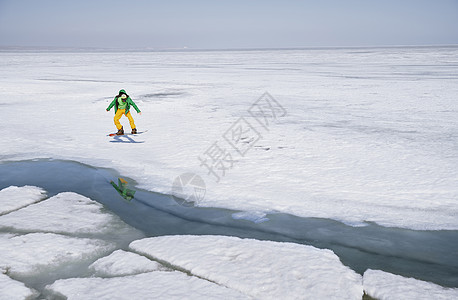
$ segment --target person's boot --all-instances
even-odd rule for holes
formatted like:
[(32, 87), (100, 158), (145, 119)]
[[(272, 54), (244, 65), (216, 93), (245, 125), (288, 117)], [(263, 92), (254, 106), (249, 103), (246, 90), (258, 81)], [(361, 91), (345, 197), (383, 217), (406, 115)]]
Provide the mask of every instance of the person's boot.
[(116, 134), (117, 135), (124, 135), (124, 131), (122, 126), (121, 129), (120, 128)]
[(133, 128), (131, 132), (133, 134), (137, 134), (137, 129), (135, 128)]

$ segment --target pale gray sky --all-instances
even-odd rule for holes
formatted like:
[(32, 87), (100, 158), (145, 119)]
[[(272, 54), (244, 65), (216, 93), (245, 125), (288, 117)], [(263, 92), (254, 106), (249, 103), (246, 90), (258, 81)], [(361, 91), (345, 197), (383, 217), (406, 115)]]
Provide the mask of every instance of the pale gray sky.
[(458, 44), (458, 0), (339, 0), (305, 1), (295, 0), (284, 1), (276, 0), (187, 0), (148, 1), (144, 0), (0, 0), (0, 46), (47, 46), (70, 47), (157, 48), (178, 48), (186, 46), (192, 48), (276, 48), (345, 46), (414, 45)]

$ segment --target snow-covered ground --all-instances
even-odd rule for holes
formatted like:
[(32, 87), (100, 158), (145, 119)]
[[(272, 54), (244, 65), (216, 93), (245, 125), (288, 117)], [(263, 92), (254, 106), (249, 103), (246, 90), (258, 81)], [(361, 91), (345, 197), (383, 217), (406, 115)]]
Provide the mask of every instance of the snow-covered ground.
[[(170, 194), (176, 178), (185, 172), (199, 175), (206, 183), (184, 188), (199, 193), (198, 206), (231, 208), (240, 212), (233, 215), (233, 219), (249, 219), (256, 223), (267, 222), (267, 212), (282, 212), (305, 217), (332, 218), (357, 227), (370, 220), (381, 225), (415, 229), (458, 230), (458, 126), (456, 98), (458, 91), (458, 47), (416, 48), (174, 52), (92, 52), (0, 52), (0, 119), (5, 128), (0, 145), (0, 162), (40, 158), (73, 160), (99, 167), (113, 168), (138, 182), (140, 188)], [(363, 277), (343, 265), (332, 251), (294, 244), (214, 236), (173, 236), (148, 238), (97, 203), (76, 193), (63, 193), (47, 198), (47, 192), (39, 187), (11, 187), (0, 190), (0, 299), (18, 299), (65, 296), (69, 299), (108, 299), (156, 295), (160, 298), (289, 298), (361, 299), (363, 291), (379, 299), (455, 298), (458, 289), (447, 289), (433, 284), (380, 271), (367, 270)], [(119, 89), (126, 89), (143, 113), (134, 117), (141, 135), (115, 138), (105, 136), (114, 131), (113, 112), (104, 111)], [(123, 117), (122, 124), (129, 131), (128, 121)], [(275, 101), (265, 96), (268, 91)]]
[[(0, 217), (1, 222), (8, 220), (12, 225), (1, 230), (0, 238), (0, 299), (82, 299), (187, 299), (361, 299), (364, 292), (379, 299), (452, 299), (458, 296), (458, 289), (446, 289), (434, 284), (370, 269), (362, 276), (343, 265), (332, 251), (303, 245), (220, 236), (169, 236), (145, 238), (110, 212), (103, 210), (98, 203), (75, 193), (62, 193)], [(14, 188), (16, 198), (0, 198), (2, 205), (12, 201), (30, 199), (32, 187), (11, 187), (0, 191), (1, 195)], [(113, 240), (107, 240), (107, 230), (130, 232), (124, 237), (132, 241), (127, 247)], [(21, 222), (33, 224), (38, 215), (48, 216), (47, 220), (40, 220), (38, 226), (15, 227)], [(47, 204), (53, 203), (59, 213), (56, 219), (51, 218)], [(86, 226), (82, 232), (77, 222), (84, 219)], [(74, 211), (64, 208), (68, 206), (79, 207)]]
[[(280, 211), (302, 216), (331, 218), (355, 225), (369, 220), (382, 225), (421, 229), (458, 229), (458, 154), (458, 126), (456, 98), (458, 91), (458, 47), (440, 48), (336, 49), (318, 50), (172, 52), (94, 53), (0, 52), (0, 118), (5, 126), (0, 149), (0, 161), (43, 157), (70, 159), (101, 167), (111, 167), (139, 182), (141, 187), (168, 194), (176, 177), (187, 171), (200, 175), (206, 183), (206, 195), (197, 205), (223, 207), (257, 212)], [(143, 112), (142, 116), (133, 113), (138, 129), (148, 131), (131, 139), (141, 143), (123, 143), (127, 138), (113, 139), (105, 135), (115, 131), (112, 113), (104, 110), (121, 87), (127, 91)], [(265, 91), (269, 92), (286, 111), (277, 110), (276, 120), (270, 119), (266, 129), (247, 112), (251, 106)], [(244, 144), (236, 140), (238, 129), (247, 139), (256, 138), (253, 142)], [(244, 149), (243, 156), (230, 146), (230, 142)], [(212, 165), (214, 173), (210, 172), (198, 157)], [(121, 119), (127, 131), (130, 127), (125, 117)], [(238, 122), (241, 116), (252, 126)], [(264, 122), (258, 111), (257, 118)]]

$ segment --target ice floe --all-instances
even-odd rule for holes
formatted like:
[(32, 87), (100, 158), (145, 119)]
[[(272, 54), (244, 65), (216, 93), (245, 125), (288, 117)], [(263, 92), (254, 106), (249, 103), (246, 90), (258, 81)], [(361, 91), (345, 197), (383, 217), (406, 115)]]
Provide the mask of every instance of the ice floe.
[(30, 186), (16, 187), (18, 186), (11, 186), (0, 190), (0, 215), (2, 215), (21, 208), (44, 199), (47, 196), (44, 190), (38, 187)]
[(270, 299), (291, 299), (299, 297), (303, 299), (361, 299), (363, 293), (361, 276), (342, 264), (337, 256), (331, 250), (325, 250), (303, 245), (219, 236), (167, 236), (143, 239), (135, 241), (130, 244), (131, 249), (146, 256), (166, 262), (178, 268), (183, 269), (195, 275), (239, 291), (255, 298)]
[(0, 234), (0, 268), (7, 270), (8, 273), (16, 276), (36, 276), (64, 266), (90, 260), (95, 259), (110, 251), (114, 250), (115, 245), (98, 239), (78, 238), (50, 233), (32, 233), (23, 235)]
[(165, 268), (160, 264), (145, 257), (134, 253), (122, 250), (117, 250), (108, 256), (99, 259), (89, 266), (90, 269), (94, 270), (95, 276), (102, 277), (111, 277), (131, 275), (153, 271), (164, 270)]
[(265, 222), (269, 220), (270, 219), (266, 217), (267, 215), (266, 213), (262, 212), (255, 211), (249, 212), (244, 211), (242, 212), (233, 213), (232, 216), (233, 219), (241, 220), (245, 220), (250, 221), (254, 223), (260, 223)]
[(38, 232), (47, 232), (71, 234), (103, 234), (126, 229), (125, 224), (115, 215), (111, 213), (103, 213), (104, 207), (99, 203), (76, 193), (67, 192), (61, 193), (46, 200), (29, 206), (0, 217), (0, 228), (10, 228), (15, 231)]
[(16, 300), (33, 299), (38, 296), (38, 292), (27, 287), (23, 283), (10, 278), (10, 277), (0, 272), (0, 300)]
[(193, 276), (189, 276), (181, 272), (176, 271), (172, 272), (163, 272), (157, 271), (130, 276), (109, 278), (75, 278), (59, 280), (52, 284), (46, 287), (47, 293), (51, 294), (64, 296), (69, 300), (80, 300), (83, 294), (85, 299), (111, 300), (114, 299), (224, 299), (249, 299), (251, 298), (239, 292)]
[(363, 281), (364, 289), (370, 296), (380, 300), (395, 300), (399, 299), (412, 300), (441, 300), (458, 299), (458, 288), (445, 288), (430, 282), (423, 281), (412, 278), (407, 278), (402, 276), (389, 273), (378, 270), (367, 270), (363, 276)]
[[(364, 290), (368, 294), (379, 299), (409, 299), (452, 299), (457, 297), (457, 289), (444, 288), (435, 284), (378, 271), (368, 270), (362, 277), (344, 265), (332, 251), (304, 245), (221, 236), (167, 236), (138, 239), (141, 235), (99, 204), (83, 196), (73, 193), (62, 193), (45, 200), (16, 210), (0, 217), (0, 271), (0, 299), (33, 299), (37, 297), (79, 299), (84, 295), (84, 299), (145, 299), (149, 298), (172, 299), (243, 299), (247, 298), (279, 299), (361, 299)], [(255, 221), (264, 217), (262, 213), (244, 213), (232, 217)], [(130, 239), (129, 251), (122, 247), (126, 241), (121, 243), (112, 238), (117, 232), (120, 240)], [(38, 190), (43, 195), (39, 188), (28, 187), (24, 190)], [(20, 193), (22, 189), (10, 189)]]

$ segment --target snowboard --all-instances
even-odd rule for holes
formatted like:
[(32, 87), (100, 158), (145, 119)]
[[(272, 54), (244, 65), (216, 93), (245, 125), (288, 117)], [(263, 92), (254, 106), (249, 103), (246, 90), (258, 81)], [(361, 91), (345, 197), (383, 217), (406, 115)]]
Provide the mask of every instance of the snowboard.
[[(122, 135), (118, 135), (121, 136), (136, 135), (142, 134), (143, 133), (148, 131), (146, 130), (144, 131), (140, 131), (135, 134), (129, 133), (131, 132), (126, 132)], [(108, 136), (112, 137), (117, 136), (119, 136), (115, 133), (111, 133), (106, 136)]]

